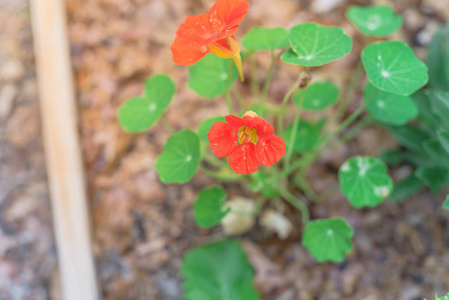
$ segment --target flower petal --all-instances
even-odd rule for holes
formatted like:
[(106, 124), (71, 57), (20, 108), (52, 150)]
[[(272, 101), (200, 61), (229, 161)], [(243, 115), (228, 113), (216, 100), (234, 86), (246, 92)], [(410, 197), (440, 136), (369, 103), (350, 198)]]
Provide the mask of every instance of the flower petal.
[(268, 139), (263, 139), (259, 141), (255, 147), (255, 153), (257, 161), (261, 164), (268, 167), (279, 161), (281, 157), (285, 156), (286, 150), (286, 146), (285, 142), (282, 138), (275, 136)]
[(188, 16), (183, 24), (181, 24), (177, 31), (176, 35), (177, 35), (171, 47), (174, 62), (179, 65), (192, 65), (197, 62), (207, 54), (210, 50), (209, 44), (217, 38), (213, 36), (213, 29), (208, 20), (209, 19), (208, 14), (202, 14), (198, 16)]
[(238, 131), (239, 130), (241, 126), (245, 126), (245, 124), (243, 122), (242, 118), (239, 117), (234, 115), (227, 115), (229, 116), (225, 116), (225, 119), (228, 124), (236, 131)]
[(230, 155), (233, 150), (237, 147), (237, 136), (235, 132), (232, 127), (224, 122), (215, 122), (212, 126), (207, 135), (208, 139), (209, 139), (210, 147), (215, 154), (219, 157), (226, 157)]
[(252, 117), (247, 115), (242, 117), (243, 125), (246, 126), (256, 128), (259, 140), (262, 139), (268, 138), (272, 136), (274, 132), (272, 125), (263, 119), (257, 116)]
[(257, 171), (259, 164), (256, 159), (255, 152), (255, 145), (252, 143), (246, 143), (240, 145), (236, 147), (229, 157), (228, 161), (231, 168), (238, 174), (250, 174)]
[(215, 4), (211, 8), (209, 11), (209, 21), (212, 27), (213, 27), (217, 34), (224, 34), (222, 38), (230, 36), (234, 34), (238, 27), (238, 24), (242, 22), (248, 11), (249, 6), (249, 2), (244, 0), (217, 0)]

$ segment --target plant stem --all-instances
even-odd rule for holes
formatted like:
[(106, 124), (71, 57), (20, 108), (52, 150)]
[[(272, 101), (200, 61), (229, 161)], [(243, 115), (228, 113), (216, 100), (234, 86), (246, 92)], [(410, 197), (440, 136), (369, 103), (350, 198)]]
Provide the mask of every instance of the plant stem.
[(348, 132), (343, 135), (339, 138), (326, 149), (322, 152), (325, 153), (332, 150), (336, 148), (339, 144), (347, 142), (355, 137), (362, 130), (366, 127), (371, 124), (372, 120), (370, 116), (366, 116), (353, 128)]
[(296, 112), (293, 125), (292, 131), (290, 135), (289, 146), (288, 144), (284, 166), (284, 170), (289, 166), (291, 157), (292, 155), (295, 142), (296, 138), (297, 128), (299, 124), (303, 103), (305, 92), (306, 87), (302, 92), (301, 95)]
[(244, 99), (240, 92), (235, 88), (231, 91), (233, 92), (233, 96), (236, 98), (241, 110), (243, 111), (246, 110), (246, 105), (244, 103)]
[(166, 118), (165, 114), (164, 116), (163, 114), (162, 117), (160, 119), (161, 124), (166, 128), (168, 132), (172, 134), (172, 133), (176, 132), (175, 131), (174, 127), (170, 124)]
[(203, 156), (203, 160), (212, 165), (216, 167), (223, 168), (225, 165), (224, 161), (220, 160), (215, 157), (212, 156), (207, 153)]
[(282, 197), (289, 203), (300, 211), (302, 215), (302, 220), (303, 224), (307, 224), (310, 220), (309, 211), (307, 207), (302, 201), (298, 199), (286, 189), (284, 188), (280, 188), (279, 191)]
[(251, 87), (253, 98), (257, 99), (259, 96), (258, 79), (256, 67), (256, 59), (254, 54), (253, 52), (250, 58), (249, 57), (250, 62), (251, 82)]
[(335, 121), (338, 122), (340, 121), (348, 107), (349, 101), (352, 98), (363, 73), (363, 66), (361, 60), (360, 60), (357, 65), (353, 76), (352, 76), (344, 95), (338, 108), (337, 109), (335, 116)]
[(233, 67), (233, 63), (232, 60), (228, 60), (230, 61), (228, 75), (226, 86), (226, 100), (229, 114), (233, 114), (231, 101), (230, 92), (230, 86), (232, 74)]
[(278, 130), (279, 134), (282, 133), (283, 129), (283, 119), (285, 111), (285, 108), (286, 104), (290, 98), (290, 97), (297, 89), (302, 79), (301, 74), (300, 74), (297, 79), (285, 95), (282, 101), (281, 106), (281, 107), (278, 118)]
[(298, 186), (305, 194), (307, 198), (313, 202), (316, 202), (318, 198), (318, 196), (311, 187), (308, 182), (304, 172), (301, 172), (295, 176), (295, 182)]
[(230, 174), (226, 174), (220, 171), (219, 172), (215, 171), (209, 169), (204, 166), (200, 165), (200, 168), (203, 172), (212, 177), (222, 181), (232, 181), (241, 179), (241, 177), (237, 175)]
[(269, 87), (271, 82), (273, 72), (275, 61), (275, 59), (274, 50), (271, 50), (271, 61), (264, 84), (262, 91), (261, 102), (263, 108), (262, 113), (262, 118), (265, 111), (265, 104), (268, 94)]

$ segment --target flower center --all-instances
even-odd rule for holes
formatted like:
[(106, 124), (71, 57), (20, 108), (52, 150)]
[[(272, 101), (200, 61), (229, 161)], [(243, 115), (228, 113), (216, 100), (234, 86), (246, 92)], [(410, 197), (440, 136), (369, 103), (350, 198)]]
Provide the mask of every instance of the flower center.
[(257, 141), (257, 131), (255, 128), (244, 126), (242, 126), (241, 128), (240, 126), (238, 138), (240, 144), (247, 143), (251, 142), (254, 143)]

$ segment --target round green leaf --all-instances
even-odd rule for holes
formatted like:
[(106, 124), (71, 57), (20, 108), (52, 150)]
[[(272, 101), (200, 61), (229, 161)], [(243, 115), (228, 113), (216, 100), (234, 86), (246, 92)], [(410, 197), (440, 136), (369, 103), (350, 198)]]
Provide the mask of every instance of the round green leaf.
[(251, 50), (272, 50), (282, 48), (289, 47), (290, 45), (286, 29), (281, 27), (271, 28), (258, 27), (254, 27), (242, 38), (242, 44), (246, 49)]
[(343, 57), (351, 51), (352, 45), (352, 39), (344, 33), (343, 30), (337, 27), (328, 27), (319, 25), (315, 23), (304, 23), (294, 26), (289, 30), (288, 34), (290, 41), (291, 49), (281, 55), (281, 60), (290, 64), (306, 66), (320, 66)]
[[(300, 121), (297, 128), (296, 133), (295, 143), (293, 147), (293, 153), (299, 153), (304, 152), (311, 149), (316, 145), (320, 138), (321, 133), (320, 132), (320, 128), (319, 124), (312, 124), (304, 121)], [(287, 149), (290, 142), (291, 133), (294, 127), (291, 125), (282, 133), (282, 137), (287, 145)]]
[[(209, 53), (205, 57), (195, 64), (189, 67), (189, 79), (187, 85), (199, 95), (208, 98), (213, 98), (221, 95), (226, 92), (230, 61), (229, 59), (223, 59), (213, 54)], [(234, 83), (238, 76), (238, 72), (234, 63), (232, 65), (231, 85)]]
[(200, 139), (206, 142), (208, 142), (207, 134), (210, 130), (212, 126), (215, 122), (225, 122), (225, 117), (223, 116), (216, 116), (218, 117), (214, 117), (203, 120), (200, 124), (198, 128), (198, 132)]
[(253, 280), (254, 272), (242, 248), (238, 242), (230, 240), (225, 240), (208, 245), (199, 247), (187, 253), (182, 262), (180, 271), (184, 279), (184, 300), (259, 300), (260, 296), (255, 288)]
[(443, 202), (443, 206), (442, 204), (443, 209), (448, 210), (449, 210), (449, 193), (446, 197), (445, 201)]
[(408, 96), (404, 96), (378, 90), (370, 83), (367, 83), (364, 90), (364, 101), (368, 104), (366, 108), (374, 119), (383, 123), (393, 125), (404, 125), (417, 116), (419, 111), (414, 101)]
[(146, 131), (154, 125), (165, 111), (169, 105), (175, 93), (176, 87), (174, 82), (169, 76), (162, 74), (151, 76), (145, 83), (145, 91), (143, 96), (131, 98), (120, 106), (118, 113), (118, 118), (121, 125), (124, 130), (131, 133)]
[(193, 208), (194, 208), (194, 214), (196, 223), (201, 227), (208, 228), (216, 225), (220, 223), (221, 219), (230, 211), (230, 207), (226, 208), (223, 204), (227, 196), (226, 191), (221, 187), (210, 187), (212, 188), (203, 189), (199, 194), (195, 201)]
[(351, 239), (353, 235), (353, 230), (343, 218), (335, 218), (333, 219), (325, 219), (312, 221), (308, 223), (304, 231), (302, 242), (304, 246), (318, 262), (332, 261), (333, 262), (339, 262), (343, 260), (346, 254), (352, 250), (353, 246)]
[(387, 173), (387, 168), (384, 162), (374, 157), (366, 157), (358, 156), (348, 159), (340, 168), (338, 174), (342, 193), (348, 198), (351, 205), (357, 208), (361, 208), (365, 206), (373, 207), (381, 203), (392, 192), (393, 184), (391, 177)]
[(366, 47), (362, 52), (361, 58), (369, 80), (375, 87), (383, 91), (397, 94), (407, 96), (418, 90), (428, 82), (428, 70), (425, 64), (415, 57), (411, 48), (403, 42), (397, 41), (385, 41), (373, 43)]
[(384, 37), (390, 35), (402, 26), (403, 18), (399, 15), (395, 15), (393, 10), (388, 6), (366, 6), (368, 7), (354, 5), (349, 8), (346, 13), (347, 18), (356, 26), (359, 31), (369, 36), (375, 36)]
[(198, 135), (193, 131), (186, 129), (174, 134), (167, 140), (162, 153), (156, 160), (155, 166), (160, 178), (163, 183), (184, 183), (189, 181), (195, 174), (199, 165), (200, 155), (200, 148)]
[[(316, 82), (309, 85), (305, 91), (303, 102), (303, 108), (306, 110), (322, 110), (327, 108), (331, 106), (337, 102), (339, 95), (340, 89), (331, 82)], [(299, 104), (301, 98), (303, 93), (304, 93), (304, 89), (300, 89), (294, 99), (295, 104)]]

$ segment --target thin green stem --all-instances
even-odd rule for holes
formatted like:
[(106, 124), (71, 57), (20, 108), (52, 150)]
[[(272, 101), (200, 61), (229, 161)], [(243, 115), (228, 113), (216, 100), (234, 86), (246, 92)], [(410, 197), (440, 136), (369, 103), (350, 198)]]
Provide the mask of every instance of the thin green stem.
[(305, 203), (304, 203), (299, 199), (297, 198), (286, 189), (284, 188), (280, 188), (279, 193), (280, 191), (281, 196), (289, 203), (300, 211), (302, 215), (302, 220), (303, 224), (307, 224), (309, 222), (310, 218), (309, 211)]
[(175, 132), (175, 131), (174, 127), (170, 124), (166, 118), (165, 114), (164, 116), (163, 114), (162, 117), (160, 119), (161, 124), (167, 129), (167, 131), (171, 133), (171, 134)]
[(233, 63), (231, 59), (230, 61), (228, 75), (226, 86), (226, 100), (229, 114), (233, 114), (232, 106), (231, 102), (230, 91), (231, 79), (232, 77)]
[(325, 149), (324, 149), (322, 153), (325, 153), (330, 151), (334, 149), (340, 144), (347, 142), (352, 139), (356, 137), (359, 133), (361, 131), (372, 123), (372, 119), (370, 116), (366, 116), (353, 128), (348, 132), (343, 135)]
[(292, 94), (296, 91), (302, 79), (301, 75), (299, 75), (298, 78), (291, 87), (285, 95), (282, 101), (281, 106), (281, 107), (278, 118), (278, 132), (281, 133), (282, 133), (283, 129), (283, 120), (285, 112), (285, 108), (286, 104), (290, 98)]
[(363, 74), (363, 66), (361, 60), (360, 60), (357, 65), (353, 75), (352, 74), (351, 79), (345, 92), (344, 95), (341, 99), (340, 105), (339, 105), (335, 114), (335, 122), (339, 122), (342, 117), (347, 109), (350, 100), (353, 96), (359, 82)]
[(314, 202), (317, 201), (318, 197), (318, 196), (311, 187), (306, 178), (305, 173), (301, 172), (298, 174), (297, 174), (295, 178), (294, 177), (295, 182), (298, 186), (305, 194), (307, 198)]
[(237, 101), (242, 111), (246, 109), (246, 105), (244, 103), (244, 99), (240, 92), (239, 93), (238, 89), (234, 88), (232, 91), (234, 98), (238, 100)]
[(271, 50), (271, 60), (269, 68), (267, 74), (266, 79), (263, 86), (261, 99), (261, 103), (263, 108), (262, 113), (262, 118), (265, 111), (265, 103), (267, 99), (269, 88), (271, 81), (272, 78), (275, 61), (275, 59), (274, 50)]
[(287, 150), (286, 155), (284, 166), (284, 171), (290, 164), (290, 162), (293, 151), (293, 148), (295, 144), (297, 129), (300, 120), (303, 103), (305, 93), (305, 89), (304, 91), (302, 91), (300, 99), (297, 108), (295, 116), (292, 130)]
[(253, 98), (257, 100), (257, 97), (258, 99), (260, 95), (259, 94), (258, 79), (256, 65), (256, 58), (253, 52), (250, 58), (249, 57), (250, 62), (251, 82), (251, 87)]
[(207, 153), (203, 156), (203, 160), (212, 165), (216, 167), (222, 168), (225, 167), (225, 162)]
[(231, 181), (240, 180), (241, 178), (240, 176), (232, 174), (227, 174), (220, 171), (214, 171), (209, 169), (204, 166), (200, 165), (200, 168), (203, 172), (212, 177), (222, 181)]

